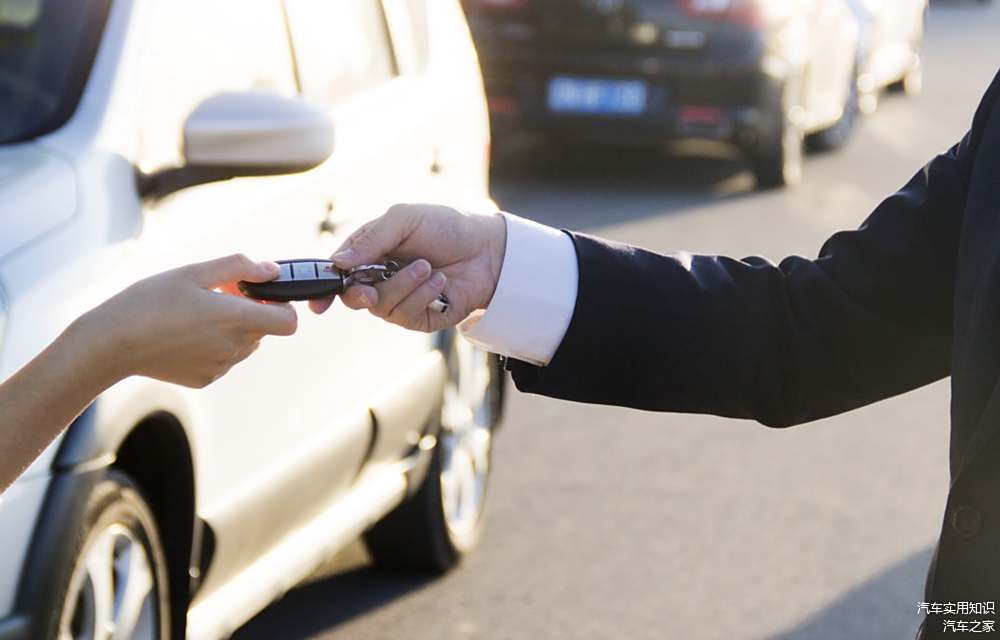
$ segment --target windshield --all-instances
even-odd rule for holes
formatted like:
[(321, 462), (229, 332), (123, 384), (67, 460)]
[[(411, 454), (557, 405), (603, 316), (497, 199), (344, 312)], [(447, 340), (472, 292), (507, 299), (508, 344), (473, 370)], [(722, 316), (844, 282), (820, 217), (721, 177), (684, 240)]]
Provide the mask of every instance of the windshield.
[(63, 124), (75, 110), (90, 70), (111, 0), (0, 0), (0, 144), (30, 139), (51, 131)]

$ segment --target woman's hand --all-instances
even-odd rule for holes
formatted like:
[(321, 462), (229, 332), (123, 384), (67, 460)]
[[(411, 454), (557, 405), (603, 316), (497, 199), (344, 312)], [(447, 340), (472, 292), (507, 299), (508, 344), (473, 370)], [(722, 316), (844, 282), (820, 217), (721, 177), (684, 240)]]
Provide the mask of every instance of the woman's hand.
[(205, 387), (254, 351), (264, 335), (291, 335), (298, 327), (295, 310), (287, 305), (257, 303), (215, 289), (233, 290), (237, 280), (266, 281), (277, 276), (280, 268), (272, 263), (256, 263), (241, 255), (233, 256), (180, 268), (138, 282), (76, 320), (55, 342), (0, 386), (0, 493), (5, 489), (58, 434), (101, 393), (116, 382), (131, 375), (142, 375), (191, 387)]
[[(424, 331), (436, 331), (459, 323), (473, 312), (487, 307), (495, 291), (503, 261), (506, 239), (506, 226), (501, 216), (467, 214), (446, 206), (426, 205), (396, 205), (381, 217), (365, 225), (350, 237), (332, 258), (339, 268), (346, 269), (363, 264), (379, 262), (389, 258), (410, 263), (391, 279), (373, 286), (354, 285), (343, 294), (343, 303), (353, 309), (368, 309), (373, 315), (409, 329)], [(442, 293), (447, 297), (450, 304), (446, 313), (429, 310), (428, 305)], [(333, 300), (329, 299), (310, 303), (314, 312), (323, 313)]]
[(241, 254), (186, 266), (151, 277), (136, 283), (81, 317), (70, 330), (83, 333), (100, 355), (93, 361), (113, 382), (132, 375), (140, 375), (195, 388), (205, 387), (255, 351), (264, 335), (292, 335), (297, 329), (296, 311), (289, 304), (264, 304), (231, 294), (238, 280), (265, 282), (277, 276), (280, 270), (275, 263), (255, 262)]

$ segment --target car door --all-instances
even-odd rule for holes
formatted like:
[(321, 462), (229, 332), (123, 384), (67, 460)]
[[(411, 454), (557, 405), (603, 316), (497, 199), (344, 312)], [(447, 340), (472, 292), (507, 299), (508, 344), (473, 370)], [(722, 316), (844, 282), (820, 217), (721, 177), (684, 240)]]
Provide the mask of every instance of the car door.
[(418, 136), (419, 155), (414, 157), (410, 167), (427, 190), (429, 200), (475, 211), (490, 211), (494, 208), (488, 197), (489, 124), (478, 61), (461, 8), (455, 0), (383, 0), (403, 76), (409, 78), (408, 119)]
[[(428, 201), (433, 194), (430, 188), (431, 147), (424, 118), (427, 96), (421, 94), (420, 82), (411, 71), (408, 59), (397, 52), (388, 30), (387, 15), (380, 0), (343, 0), (328, 3), (309, 0), (285, 0), (303, 96), (329, 108), (335, 131), (335, 149), (329, 163), (311, 175), (308, 192), (324, 205), (316, 208), (312, 229), (321, 223), (327, 231), (315, 237), (315, 253), (328, 256), (358, 227), (385, 212), (393, 203)], [(368, 314), (350, 312), (337, 303), (324, 316), (323, 322), (339, 338), (340, 355), (352, 364), (340, 392), (365, 399), (376, 413), (381, 405), (402, 403), (415, 409), (391, 412), (403, 420), (381, 419), (368, 464), (393, 463), (413, 444), (424, 424), (421, 408), (437, 402), (419, 378), (424, 370), (432, 367), (432, 338), (372, 319)]]
[(917, 0), (868, 0), (865, 4), (873, 15), (875, 43), (872, 64), (876, 77), (880, 84), (891, 82), (897, 79), (911, 67), (914, 49), (920, 42), (922, 36), (921, 27), (926, 4)]
[[(198, 509), (215, 534), (214, 565), (200, 593), (201, 597), (308, 520), (352, 482), (371, 443), (372, 427), (366, 400), (360, 391), (371, 382), (356, 375), (359, 357), (372, 338), (365, 324), (334, 311), (331, 318), (316, 318), (300, 306), (300, 329), (294, 338), (265, 340), (256, 354), (209, 388), (191, 394)], [(280, 0), (241, 1), (239, 12), (226, 0), (173, 0), (159, 4), (148, 38), (139, 132), (139, 165), (145, 172), (180, 163), (179, 142), (184, 120), (199, 102), (220, 92), (253, 89), (293, 95), (297, 92)], [(135, 271), (141, 272), (237, 252), (273, 259), (315, 256), (318, 252), (319, 226), (325, 204), (310, 174), (237, 179), (184, 189), (158, 202), (146, 202), (145, 227), (135, 250)], [(382, 158), (369, 155), (352, 157), (352, 175), (374, 175)]]
[(815, 129), (831, 125), (839, 119), (848, 96), (854, 76), (854, 66), (857, 49), (858, 27), (852, 12), (842, 0), (805, 0), (803, 5), (808, 13), (810, 26), (810, 59), (806, 70), (804, 104), (807, 114), (807, 129)]

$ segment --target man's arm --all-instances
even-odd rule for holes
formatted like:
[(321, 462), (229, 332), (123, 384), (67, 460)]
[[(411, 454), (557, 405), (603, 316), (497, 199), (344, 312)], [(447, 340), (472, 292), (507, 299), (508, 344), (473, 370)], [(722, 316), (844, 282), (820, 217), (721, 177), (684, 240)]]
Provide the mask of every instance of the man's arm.
[(556, 353), (544, 369), (515, 361), (510, 366), (519, 389), (577, 401), (622, 405), (645, 409), (705, 413), (753, 419), (774, 426), (786, 426), (832, 415), (919, 387), (949, 374), (957, 251), (971, 172), (987, 124), (997, 111), (998, 80), (994, 81), (978, 111), (969, 134), (948, 152), (935, 158), (899, 191), (885, 200), (857, 230), (837, 233), (824, 244), (816, 260), (790, 256), (776, 266), (760, 258), (733, 259), (719, 256), (661, 255), (583, 235), (573, 235), (579, 266), (579, 291), (574, 316)]
[[(971, 168), (996, 100), (997, 84), (994, 80), (969, 133), (958, 145), (932, 161), (901, 190), (884, 201), (859, 229), (834, 235), (815, 260), (791, 256), (776, 266), (758, 257), (741, 260), (715, 256), (661, 255), (579, 234), (572, 235), (579, 271), (575, 310), (557, 350), (544, 368), (516, 362), (510, 365), (520, 389), (568, 399), (660, 410), (699, 412), (756, 419), (771, 425), (788, 425), (840, 412), (923, 385), (948, 374), (956, 256)], [(399, 308), (421, 309), (437, 293), (411, 279), (382, 283), (378, 289), (348, 291), (344, 302), (357, 309), (362, 294), (380, 316), (407, 327), (434, 330), (460, 322), (470, 313), (485, 308), (484, 323), (496, 309), (491, 301), (501, 270), (485, 281), (455, 282), (464, 265), (483, 258), (482, 244), (503, 255), (504, 240), (485, 242), (496, 234), (485, 221), (420, 205), (399, 207), (359, 231), (345, 244), (354, 254), (333, 256), (342, 267), (388, 255), (404, 259), (425, 258), (448, 276), (444, 292), (458, 302), (446, 315), (413, 317)], [(494, 335), (492, 344), (511, 341)], [(512, 337), (522, 330), (511, 326)]]

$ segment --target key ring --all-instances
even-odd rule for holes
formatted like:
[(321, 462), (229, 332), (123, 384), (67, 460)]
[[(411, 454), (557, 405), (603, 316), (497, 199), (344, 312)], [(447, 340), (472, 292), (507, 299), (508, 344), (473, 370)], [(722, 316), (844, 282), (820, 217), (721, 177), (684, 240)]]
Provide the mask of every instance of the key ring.
[[(371, 286), (379, 282), (383, 282), (393, 277), (401, 268), (401, 264), (394, 260), (388, 260), (381, 264), (371, 264), (359, 265), (348, 270), (344, 277), (344, 287), (346, 288), (356, 283)], [(445, 295), (441, 294), (437, 299), (431, 302), (428, 308), (441, 313), (446, 313), (451, 303)]]
[(399, 270), (399, 265), (394, 261), (388, 261), (383, 264), (371, 264), (359, 265), (348, 270), (345, 276), (345, 285), (348, 286), (355, 283), (363, 284), (370, 286), (378, 282), (382, 282), (392, 277)]

